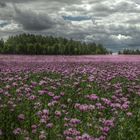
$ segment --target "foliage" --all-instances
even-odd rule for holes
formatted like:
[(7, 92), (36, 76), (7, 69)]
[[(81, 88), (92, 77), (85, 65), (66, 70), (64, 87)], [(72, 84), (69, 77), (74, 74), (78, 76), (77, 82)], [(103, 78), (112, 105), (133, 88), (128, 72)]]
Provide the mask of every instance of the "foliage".
[(120, 50), (119, 53), (120, 54), (132, 55), (130, 54), (135, 55), (136, 55), (140, 54), (140, 50), (138, 49), (135, 50), (131, 49), (125, 49), (121, 52)]
[(41, 54), (46, 55), (44, 54), (53, 55), (51, 54), (60, 55), (71, 55), (96, 54), (105, 54), (109, 53), (106, 48), (104, 48), (101, 44), (89, 43), (83, 43), (79, 41), (70, 40), (60, 37), (45, 36), (28, 34), (20, 34), (22, 35), (18, 35), (9, 37), (7, 41), (3, 44), (3, 41), (0, 41), (0, 52), (6, 54), (27, 54), (34, 55), (32, 54), (39, 55)]
[(2, 38), (0, 41), (0, 53), (2, 53), (2, 51), (4, 48), (4, 42)]

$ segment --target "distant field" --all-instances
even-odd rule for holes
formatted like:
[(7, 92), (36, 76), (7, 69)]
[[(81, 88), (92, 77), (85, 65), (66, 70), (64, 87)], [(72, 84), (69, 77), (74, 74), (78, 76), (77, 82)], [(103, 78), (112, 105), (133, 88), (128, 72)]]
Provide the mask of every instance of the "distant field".
[(33, 61), (38, 62), (93, 62), (98, 61), (115, 62), (140, 62), (140, 55), (82, 55), (72, 56), (58, 55), (56, 56), (50, 55), (44, 56), (46, 55), (36, 55), (38, 56), (33, 55), (29, 56), (31, 55), (0, 55), (0, 61), (10, 61), (23, 62), (21, 61), (26, 62), (35, 62)]
[(0, 140), (140, 140), (140, 56), (125, 56), (121, 55), (119, 56), (106, 55), (85, 56), (87, 55), (79, 56), (29, 56), (7, 55), (0, 55)]

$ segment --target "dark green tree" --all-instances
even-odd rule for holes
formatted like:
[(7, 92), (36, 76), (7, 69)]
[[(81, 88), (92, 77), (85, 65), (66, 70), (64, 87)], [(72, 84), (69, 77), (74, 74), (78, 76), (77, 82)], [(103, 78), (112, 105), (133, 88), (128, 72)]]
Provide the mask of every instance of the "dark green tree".
[(109, 53), (106, 48), (103, 47), (102, 44), (91, 43), (87, 43), (73, 40), (73, 39), (68, 40), (68, 39), (60, 37), (46, 36), (37, 35), (29, 34), (22, 34), (18, 35), (9, 37), (5, 44), (3, 40), (0, 41), (0, 53), (11, 54), (23, 54), (38, 55), (42, 54), (47, 55), (45, 54), (52, 55), (75, 55), (92, 54), (105, 54)]

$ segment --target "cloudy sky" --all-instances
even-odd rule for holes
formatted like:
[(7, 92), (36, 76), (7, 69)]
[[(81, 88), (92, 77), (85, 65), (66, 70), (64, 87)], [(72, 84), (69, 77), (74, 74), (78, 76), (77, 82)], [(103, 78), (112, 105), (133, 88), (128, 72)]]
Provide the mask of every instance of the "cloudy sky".
[(124, 48), (140, 48), (140, 4), (139, 0), (0, 0), (0, 38), (6, 39), (9, 35), (13, 35), (23, 33), (32, 33), (36, 34), (49, 35), (60, 36), (74, 39), (83, 41), (101, 43), (106, 47), (114, 51), (122, 50)]

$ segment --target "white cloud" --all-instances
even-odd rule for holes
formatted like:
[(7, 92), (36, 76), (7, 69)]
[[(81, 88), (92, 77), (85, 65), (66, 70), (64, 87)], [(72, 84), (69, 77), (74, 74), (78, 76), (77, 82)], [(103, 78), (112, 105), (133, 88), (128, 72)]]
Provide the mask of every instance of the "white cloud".
[(119, 34), (117, 35), (111, 35), (111, 38), (115, 40), (122, 41), (126, 41), (132, 39), (132, 37), (131, 36), (121, 35), (123, 34)]

